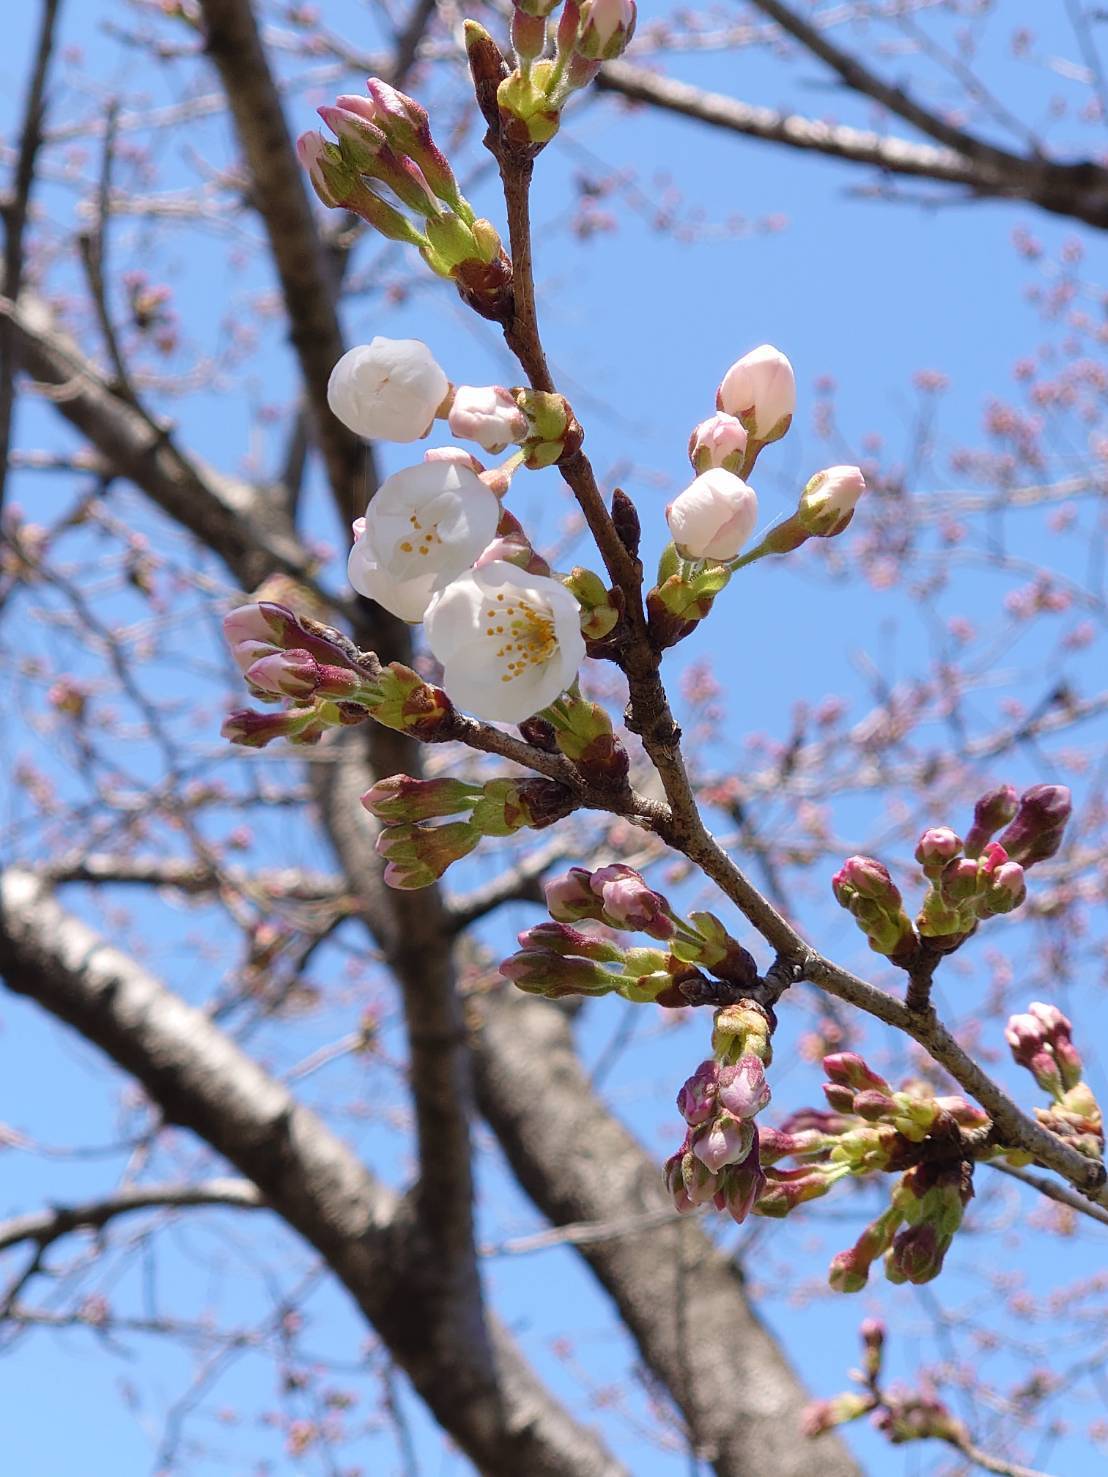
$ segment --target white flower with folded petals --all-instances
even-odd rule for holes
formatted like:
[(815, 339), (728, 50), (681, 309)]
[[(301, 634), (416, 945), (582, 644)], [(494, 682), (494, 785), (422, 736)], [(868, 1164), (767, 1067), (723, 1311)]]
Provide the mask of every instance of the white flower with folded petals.
[(475, 441), (491, 454), (502, 452), (509, 444), (522, 442), (528, 436), (528, 422), (509, 390), (501, 386), (459, 386), (455, 392), (448, 418), (451, 434), (461, 439)]
[(432, 597), (471, 565), (494, 537), (500, 514), (499, 500), (469, 467), (452, 461), (429, 461), (394, 474), (383, 482), (367, 508), (366, 516), (353, 525), (356, 539), (348, 560), (348, 576), (353, 587), (409, 623), (422, 622)]
[(426, 634), (431, 650), (444, 669), (443, 687), (457, 705), (486, 720), (518, 723), (549, 705), (573, 682), (586, 653), (580, 629), (580, 606), (564, 585), (548, 577), (531, 574), (505, 561), (493, 561), (458, 578), (434, 598), (426, 618)]
[(417, 340), (394, 340), (375, 336), (370, 344), (354, 347), (341, 357), (330, 374), (327, 393), (331, 411), (351, 430), (365, 438), (410, 443), (427, 435), (450, 390), (449, 381), (426, 345)]
[(757, 496), (752, 488), (736, 475), (721, 468), (712, 468), (695, 479), (666, 509), (667, 522), (679, 553), (688, 558), (727, 561), (735, 557), (752, 534), (758, 515)]
[(795, 372), (786, 356), (770, 345), (762, 345), (745, 355), (728, 369), (717, 393), (717, 409), (741, 420), (751, 437), (763, 444), (780, 439), (788, 430), (796, 405)]

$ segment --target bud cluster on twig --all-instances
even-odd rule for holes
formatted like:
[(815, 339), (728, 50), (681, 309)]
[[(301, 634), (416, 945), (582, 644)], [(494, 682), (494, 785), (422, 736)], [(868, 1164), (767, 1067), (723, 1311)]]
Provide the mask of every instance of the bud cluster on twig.
[(860, 1389), (845, 1391), (834, 1397), (811, 1402), (805, 1409), (802, 1420), (804, 1434), (812, 1438), (869, 1414), (873, 1426), (895, 1446), (918, 1440), (939, 1439), (971, 1458), (976, 1456), (967, 1430), (928, 1384), (918, 1390), (883, 1386), (881, 1378), (886, 1336), (884, 1325), (877, 1319), (865, 1319), (858, 1330), (864, 1347), (862, 1368), (851, 1373)]
[(1102, 1113), (1089, 1085), (1084, 1079), (1082, 1060), (1073, 1043), (1071, 1022), (1056, 1006), (1033, 1001), (1026, 1012), (1009, 1017), (1005, 1035), (1015, 1061), (1030, 1071), (1037, 1085), (1052, 1098), (1051, 1107), (1035, 1109), (1039, 1122), (1083, 1154), (1099, 1163), (1103, 1157), (1105, 1140)]
[(383, 725), (425, 740), (433, 739), (454, 711), (444, 692), (424, 682), (415, 672), (397, 662), (382, 667), (373, 656), (355, 654), (352, 645), (340, 634), (275, 602), (264, 601), (236, 608), (224, 618), (224, 630), (232, 654), (252, 694), (268, 704), (287, 700), (288, 706), (279, 714), (240, 709), (230, 714), (222, 726), (222, 736), (243, 746), (259, 748), (280, 737), (296, 744), (315, 744), (328, 728), (360, 723), (371, 717)]
[(910, 971), (926, 949), (937, 956), (957, 949), (985, 919), (1011, 912), (1026, 899), (1026, 870), (1057, 852), (1071, 809), (1070, 791), (1064, 786), (1039, 784), (1028, 789), (1020, 798), (1009, 784), (987, 792), (975, 805), (973, 823), (964, 842), (949, 826), (932, 827), (923, 832), (914, 855), (929, 885), (914, 924), (905, 911), (902, 896), (883, 863), (863, 855), (849, 858), (831, 880), (835, 898), (853, 916), (873, 949)]

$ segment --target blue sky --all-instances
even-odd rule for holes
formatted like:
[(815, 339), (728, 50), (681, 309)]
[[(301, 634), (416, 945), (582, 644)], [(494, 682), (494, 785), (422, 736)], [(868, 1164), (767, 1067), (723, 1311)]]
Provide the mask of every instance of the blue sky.
[[(619, 474), (640, 505), (649, 549), (661, 547), (664, 503), (685, 479), (688, 429), (710, 411), (721, 373), (743, 351), (768, 339), (789, 353), (802, 397), (794, 432), (766, 456), (756, 479), (767, 523), (819, 465), (862, 457), (867, 433), (883, 434), (885, 463), (904, 460), (912, 493), (967, 485), (949, 467), (949, 447), (979, 441), (984, 401), (1018, 394), (1012, 364), (1064, 331), (1043, 323), (1025, 293), (1044, 270), (1012, 249), (1013, 231), (1031, 229), (1051, 261), (1074, 238), (1096, 259), (1096, 234), (1014, 204), (946, 204), (932, 209), (856, 197), (864, 177), (831, 162), (718, 135), (682, 120), (590, 101), (540, 160), (535, 210), (540, 306), (553, 365), (580, 413), (597, 470)], [(818, 1294), (826, 1263), (873, 1207), (872, 1195), (828, 1200), (826, 1214), (763, 1229), (753, 1271), (762, 1309), (817, 1395), (842, 1389), (860, 1317), (880, 1311), (895, 1331), (890, 1361), (898, 1374), (953, 1353), (1004, 1373), (1016, 1366), (974, 1344), (974, 1325), (1004, 1299), (999, 1272), (1012, 1272), (1040, 1297), (1103, 1263), (1100, 1229), (1092, 1226), (1066, 1241), (1013, 1236), (1034, 1202), (990, 1199), (986, 1235), (965, 1235), (937, 1292), (958, 1318), (936, 1340), (929, 1299), (879, 1282), (854, 1301)], [(758, 566), (736, 579), (707, 626), (674, 657), (674, 669), (710, 655), (724, 684), (735, 746), (710, 755), (721, 768), (737, 770), (751, 729), (786, 738), (795, 702), (842, 694), (854, 720), (866, 710), (865, 658), (898, 683), (927, 668), (936, 639), (901, 592), (822, 574), (812, 560), (790, 568)], [(188, 1388), (196, 1365), (165, 1338), (137, 1335), (107, 1354), (88, 1330), (28, 1336), (5, 1361), (7, 1460), (19, 1477), (109, 1477), (155, 1470), (164, 1415)], [(248, 216), (231, 224), (242, 260), (228, 263), (226, 234), (187, 229), (162, 244), (147, 223), (127, 217), (115, 225), (112, 260), (170, 282), (184, 342), (176, 369), (227, 342), (227, 319), (258, 334), (260, 350), (242, 385), (230, 375), (199, 395), (167, 402), (186, 442), (219, 467), (275, 466), (282, 438), (260, 410), (288, 405), (295, 379), (281, 323), (264, 312), (272, 283), (257, 258), (258, 227)], [(541, 1370), (577, 1410), (590, 1399), (556, 1340), (568, 1336), (587, 1379), (619, 1386), (631, 1417), (594, 1412), (638, 1477), (687, 1472), (684, 1452), (662, 1453), (635, 1434), (645, 1404), (627, 1369), (633, 1355), (587, 1275), (568, 1251), (487, 1260), (494, 1298)], [(123, 1311), (263, 1320), (272, 1306), (271, 1283), (293, 1286), (310, 1261), (295, 1239), (261, 1219), (215, 1214), (182, 1223), (141, 1267), (120, 1253), (86, 1283)], [(0, 1118), (45, 1143), (109, 1145), (129, 1136), (102, 1059), (20, 1001), (0, 1002)], [(229, 1367), (186, 1429), (181, 1468), (193, 1477), (323, 1470), (311, 1455), (296, 1463), (258, 1416), (278, 1404), (272, 1364), (251, 1353)], [(437, 283), (388, 308), (372, 291), (343, 309), (351, 342), (380, 333), (426, 339), (454, 381), (480, 383), (511, 374), (493, 330), (465, 313), (448, 285)], [(136, 72), (136, 53), (106, 34), (104, 18), (139, 14), (87, 0), (69, 8), (62, 37), (83, 49), (54, 89), (54, 120), (77, 123), (109, 92), (143, 93), (152, 107), (175, 98), (192, 64)], [(705, 1049), (702, 1021), (667, 1030), (644, 1011), (633, 1044), (604, 1083), (611, 1103), (661, 1155), (677, 1140), (672, 1094)], [(398, 1027), (351, 930), (312, 961), (330, 988), (324, 1010), (257, 1029), (249, 1047), (284, 1071), (345, 1032), (368, 994), (384, 1013), (383, 1042), (396, 1055)], [(113, 895), (120, 930), (180, 991), (199, 1001), (235, 956), (212, 911)], [(661, 198), (676, 181), (688, 212), (702, 208), (708, 223), (783, 216), (781, 228), (681, 242), (618, 204), (619, 230), (576, 243), (567, 228), (576, 175), (629, 166), (645, 199)], [(671, 72), (769, 106), (787, 105), (869, 126), (872, 110), (831, 93), (816, 62), (790, 68), (761, 50), (673, 57)], [(400, 1097), (388, 1067), (345, 1060), (303, 1086), (386, 1178), (402, 1179), (408, 1151), (404, 1122), (379, 1107)], [(1086, 693), (1095, 686), (1097, 650), (1065, 656), (1056, 643), (1079, 619), (1075, 612), (1003, 649), (996, 687), (972, 694), (972, 717), (986, 723), (1007, 695), (1033, 703), (1058, 673)], [(223, 692), (210, 683), (220, 657), (205, 628), (169, 633), (148, 682), (159, 701), (177, 691), (198, 706), (177, 725), (198, 760), (214, 748)], [(104, 1191), (128, 1156), (44, 1159), (8, 1153), (2, 1212)], [(154, 140), (167, 188), (185, 189), (232, 159), (220, 118)], [(935, 619), (964, 614), (986, 631), (1005, 627), (1000, 603), (1019, 578), (952, 564)], [(310, 1294), (305, 1357), (355, 1363), (366, 1335), (339, 1292), (324, 1287)], [(0, 754), (9, 765), (28, 753), (59, 775), (66, 745), (21, 712), (35, 685), (9, 665)], [(1070, 533), (1048, 537), (1039, 516), (1009, 522), (1007, 549), (1082, 578), (1094, 528), (1084, 508)], [(1056, 73), (1008, 56), (1000, 38), (988, 46), (990, 76), (1032, 122), (1046, 116), (1052, 95), (1079, 91)], [(483, 1241), (497, 1243), (539, 1225), (482, 1135)], [(1087, 1386), (1062, 1402), (1073, 1433), (1025, 1456), (1069, 1477), (1103, 1469), (1083, 1429), (1099, 1413)], [(817, 1099), (819, 1075), (796, 1054), (810, 1016), (784, 1011), (773, 1085), (780, 1110)], [(841, 915), (827, 914), (823, 872), (798, 885), (797, 910), (836, 956), (872, 971), (873, 961)], [(259, 821), (247, 856), (327, 863), (309, 827), (279, 811)], [(29, 48), (34, 6), (10, 17), (0, 69), (0, 127), (7, 136)], [(556, 537), (567, 510), (550, 475), (515, 488), (512, 504), (537, 539)], [(960, 1018), (972, 1013), (987, 981), (985, 942), (942, 985), (943, 1005)], [(941, 1471), (933, 1448), (896, 1453), (862, 1429), (856, 1447), (873, 1472)], [(912, 376), (922, 368), (947, 375), (931, 452), (910, 456), (922, 404)], [(45, 522), (73, 497), (68, 479), (24, 475), (11, 496)], [(882, 797), (855, 797), (835, 806), (836, 833), (859, 841), (888, 822)], [(59, 182), (42, 191), (50, 243), (76, 228), (83, 189)], [(409, 1397), (400, 1391), (426, 1473), (462, 1471)], [(343, 541), (316, 475), (308, 485), (308, 526), (336, 550), (329, 578), (340, 581)], [(366, 1430), (341, 1458), (375, 1474), (401, 1470), (392, 1442)], [(351, 0), (323, 0), (327, 27), (376, 45), (368, 12)], [(21, 408), (20, 443), (57, 448), (74, 443), (41, 406)], [(1021, 0), (1009, 9), (1037, 25), (1041, 55), (1074, 53), (1066, 27)], [(812, 431), (817, 379), (834, 375), (839, 436), (827, 445)], [(290, 110), (297, 127), (311, 127), (314, 104), (361, 83), (354, 73), (304, 88)], [(590, 1010), (583, 1050), (595, 1062), (623, 1018), (617, 1001)], [(1065, 986), (1090, 1038), (1104, 1025), (1091, 964), (1086, 985)], [(1055, 476), (1084, 466), (1086, 445), (1068, 423), (1055, 435)], [(1042, 751), (989, 778), (1065, 778), (1081, 792), (1093, 780), (1040, 769)], [(27, 623), (26, 645), (48, 663), (66, 649), (62, 632)], [(186, 1174), (203, 1158), (180, 1137), (163, 1153), (160, 1172)], [(536, 914), (519, 906), (487, 932), (498, 950)], [(124, 736), (121, 754), (134, 773), (156, 773), (159, 756)], [(125, 494), (120, 504), (174, 557), (177, 544)], [(325, 1370), (322, 1383), (354, 1385), (370, 1417), (374, 1382)], [(502, 215), (486, 170), (471, 193), (494, 222)], [(138, 619), (139, 603), (122, 591), (104, 601), (115, 619)], [(459, 886), (497, 870), (498, 854), (480, 853)], [(1001, 927), (987, 944), (1020, 957), (1020, 933)], [(78, 533), (65, 551), (84, 570), (96, 552)], [(28, 828), (12, 842), (18, 856), (35, 856), (39, 832)], [(1059, 1365), (1078, 1359), (1096, 1329), (1056, 1352)], [(215, 837), (238, 820), (217, 807), (204, 816)], [(224, 754), (219, 776), (242, 783), (242, 756)], [(72, 888), (66, 898), (104, 925), (104, 912)], [(386, 471), (406, 464), (409, 448), (381, 448)], [(0, 817), (7, 828), (26, 811), (13, 797)], [(267, 778), (296, 772), (280, 759), (264, 764)], [(803, 1292), (776, 1290), (800, 1266)], [(387, 269), (410, 277), (412, 264), (392, 255)], [(237, 1425), (219, 1421), (222, 1408), (246, 1413)], [(1000, 1311), (997, 1322), (1010, 1335), (1019, 1319)], [(876, 1062), (892, 1044), (873, 1035)]]

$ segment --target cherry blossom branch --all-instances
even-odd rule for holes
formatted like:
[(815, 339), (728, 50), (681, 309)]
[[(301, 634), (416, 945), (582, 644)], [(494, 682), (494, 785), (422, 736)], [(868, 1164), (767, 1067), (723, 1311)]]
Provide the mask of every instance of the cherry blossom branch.
[(206, 31), (206, 52), (218, 69), (251, 180), (251, 198), (261, 217), (290, 319), (290, 339), (298, 360), (318, 446), (322, 454), (332, 494), (340, 519), (347, 524), (362, 511), (367, 490), (378, 481), (371, 451), (330, 413), (327, 403), (327, 381), (344, 348), (329, 267), (285, 121), (281, 95), (269, 67), (254, 10), (248, 0), (200, 0)]
[(986, 187), (992, 179), (1004, 186), (1003, 192), (1023, 196), (1053, 214), (1071, 216), (1092, 226), (1108, 227), (1108, 170), (1090, 159), (1076, 164), (1057, 164), (1037, 154), (1021, 155), (1002, 149), (940, 117), (901, 87), (892, 86), (812, 24), (781, 0), (751, 0), (753, 4), (836, 72), (850, 89), (872, 99), (926, 135), (962, 155), (980, 170)]
[[(745, 103), (737, 99), (657, 74), (623, 60), (605, 63), (595, 82), (598, 90), (647, 104), (732, 132), (801, 150), (823, 153), (851, 163), (870, 165), (885, 171), (969, 186), (976, 193), (993, 193), (981, 170), (959, 151), (821, 121)], [(995, 193), (1008, 193), (997, 184)]]

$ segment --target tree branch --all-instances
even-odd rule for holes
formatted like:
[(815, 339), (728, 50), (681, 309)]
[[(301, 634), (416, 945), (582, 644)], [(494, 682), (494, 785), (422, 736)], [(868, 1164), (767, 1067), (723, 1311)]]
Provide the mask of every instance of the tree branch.
[[(3, 288), (14, 298), (18, 298), (24, 267), (24, 235), (34, 181), (36, 159), (42, 142), (47, 80), (60, 0), (42, 0), (39, 33), (29, 81), (12, 190), (3, 210), (5, 232), (2, 271)], [(4, 500), (14, 407), (16, 359), (12, 328), (8, 320), (0, 319), (0, 509)]]
[(854, 164), (869, 165), (889, 172), (961, 184), (985, 193), (982, 173), (967, 157), (953, 149), (936, 147), (846, 126), (829, 124), (797, 114), (787, 114), (754, 105), (657, 74), (625, 61), (605, 62), (596, 80), (598, 90), (644, 103), (729, 131), (806, 151), (822, 153)]
[(63, 1236), (80, 1229), (100, 1230), (110, 1221), (120, 1216), (147, 1209), (222, 1206), (249, 1209), (267, 1208), (257, 1189), (250, 1181), (225, 1178), (190, 1184), (151, 1184), (122, 1189), (104, 1198), (69, 1207), (58, 1207), (13, 1218), (0, 1224), (0, 1252), (29, 1239), (42, 1249)]
[(1025, 156), (996, 147), (941, 118), (901, 89), (886, 83), (857, 59), (831, 42), (823, 31), (776, 0), (753, 0), (762, 10), (835, 71), (849, 88), (871, 98), (939, 143), (937, 147), (759, 107), (656, 74), (624, 61), (606, 62), (596, 81), (597, 88), (729, 131), (897, 174), (962, 185), (980, 197), (1024, 199), (1045, 210), (1108, 230), (1108, 169), (1094, 160), (1061, 163), (1033, 153)]
[(321, 1254), (377, 1330), (434, 1414), (480, 1470), (494, 1477), (621, 1477), (622, 1471), (590, 1432), (577, 1425), (538, 1382), (507, 1332), (493, 1326), (491, 1374), (442, 1313), (438, 1272), (429, 1262), (408, 1202), (398, 1202), (314, 1113), (302, 1106), (211, 1022), (57, 904), (40, 880), (12, 868), (0, 876), (0, 968), (9, 989), (30, 997), (96, 1045), (140, 1082), (169, 1122), (189, 1128), (238, 1168), (279, 1215)]
[(299, 362), (307, 401), (337, 512), (344, 526), (360, 513), (377, 480), (372, 451), (330, 413), (326, 395), (329, 374), (345, 349), (337, 313), (332, 275), (285, 120), (281, 95), (268, 63), (252, 5), (246, 0), (200, 0), (206, 31), (206, 50), (220, 75), (250, 180), (250, 198), (262, 218), (289, 317), (290, 340)]
[(279, 568), (312, 587), (316, 585), (301, 545), (290, 526), (258, 497), (254, 487), (198, 464), (177, 450), (169, 430), (157, 431), (142, 413), (114, 392), (97, 369), (65, 333), (53, 325), (49, 308), (41, 299), (24, 294), (17, 306), (10, 298), (0, 298), (0, 319), (13, 328), (17, 358), (34, 379), (55, 392), (50, 397), (61, 415), (90, 441), (114, 472), (142, 489), (161, 509), (221, 558), (246, 590), (252, 589), (269, 573)]

